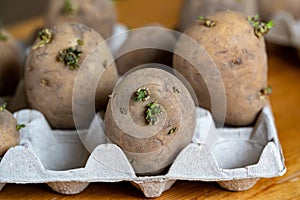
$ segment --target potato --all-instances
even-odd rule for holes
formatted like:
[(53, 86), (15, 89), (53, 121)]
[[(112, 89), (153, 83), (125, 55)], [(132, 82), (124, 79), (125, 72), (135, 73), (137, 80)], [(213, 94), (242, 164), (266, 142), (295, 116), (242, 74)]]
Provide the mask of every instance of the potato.
[[(25, 73), (25, 88), (28, 101), (31, 108), (41, 111), (49, 122), (52, 127), (58, 129), (72, 129), (75, 127), (73, 115), (81, 115), (76, 117), (81, 117), (82, 121), (80, 121), (77, 128), (88, 128), (91, 119), (95, 116), (88, 110), (93, 102), (92, 95), (96, 94), (96, 109), (105, 109), (108, 100), (108, 96), (111, 92), (118, 78), (117, 71), (114, 63), (109, 64), (113, 59), (110, 51), (105, 43), (103, 43), (103, 38), (94, 30), (82, 24), (74, 23), (67, 23), (50, 29), (44, 29), (44, 32), (40, 32), (38, 37), (27, 59)], [(80, 84), (75, 86), (75, 81), (79, 79), (79, 75), (83, 75), (84, 80), (81, 79)], [(72, 107), (78, 109), (76, 113), (72, 112)], [(93, 80), (97, 80), (94, 90)], [(103, 77), (98, 81), (103, 70)], [(81, 73), (76, 73), (81, 69)], [(105, 44), (100, 46), (98, 44)]]
[(0, 153), (0, 157), (2, 157), (10, 147), (12, 147), (18, 145), (20, 140), (19, 133), (16, 128), (17, 128), (17, 122), (16, 120), (10, 112), (6, 110), (4, 105), (2, 104), (0, 107)]
[(18, 82), (21, 77), (23, 73), (23, 61), (20, 49), (18, 47), (16, 41), (7, 31), (0, 27), (0, 96), (7, 95), (13, 95), (18, 84)]
[[(195, 40), (197, 45), (191, 45), (191, 42), (182, 36), (179, 40), (176, 46), (173, 60), (174, 68), (184, 75), (190, 82), (198, 97), (199, 105), (210, 110), (212, 109), (211, 96), (208, 89), (211, 88), (217, 102), (216, 106), (217, 110), (222, 108), (222, 100), (226, 105), (226, 110), (225, 123), (229, 125), (238, 126), (250, 125), (255, 120), (257, 115), (260, 111), (267, 103), (267, 97), (270, 93), (270, 89), (267, 84), (267, 58), (264, 38), (256, 35), (254, 29), (246, 19), (243, 14), (232, 11), (223, 11), (214, 14), (204, 19), (199, 21), (186, 30), (185, 34)], [(222, 123), (224, 114), (219, 110), (219, 112), (212, 113), (217, 122)], [(225, 90), (226, 99), (222, 98)], [(194, 66), (189, 63), (197, 63)], [(220, 73), (220, 78), (217, 73)]]
[(117, 14), (115, 9), (114, 4), (111, 0), (50, 0), (48, 10), (46, 16), (46, 23), (48, 27), (61, 24), (68, 22), (74, 22), (74, 21), (85, 24), (99, 32), (105, 39), (112, 35), (113, 28), (117, 20)]
[[(172, 52), (176, 43), (176, 38), (171, 31), (164, 29), (162, 25), (158, 24), (150, 24), (146, 26), (129, 32), (129, 36), (125, 43), (121, 47), (117, 53), (117, 58), (116, 62), (119, 74), (122, 75), (131, 69), (135, 67), (143, 64), (152, 63), (159, 63), (167, 65), (171, 65), (173, 53)], [(163, 50), (170, 50), (166, 51)]]
[(298, 20), (299, 18), (300, 20), (300, 5), (299, 7), (300, 1), (298, 0), (284, 0), (286, 1), (278, 0), (259, 0), (259, 6), (261, 18), (265, 20), (269, 20), (272, 16), (274, 14), (279, 11), (286, 11), (288, 12)]
[(250, 16), (254, 15), (258, 13), (258, 8), (257, 1), (255, 0), (185, 0), (181, 9), (179, 26), (179, 30), (182, 32), (186, 30), (189, 26), (193, 24), (196, 19), (200, 16), (204, 16), (212, 14), (218, 11), (223, 11), (228, 10), (239, 11), (245, 14), (245, 16), (251, 15)]
[(147, 68), (137, 70), (127, 75), (115, 88), (109, 102), (105, 117), (105, 133), (109, 141), (121, 147), (131, 163), (135, 171), (139, 175), (155, 175), (163, 172), (174, 160), (180, 151), (190, 143), (194, 134), (195, 124), (195, 104), (190, 94), (181, 81), (171, 74), (161, 69), (151, 68)]

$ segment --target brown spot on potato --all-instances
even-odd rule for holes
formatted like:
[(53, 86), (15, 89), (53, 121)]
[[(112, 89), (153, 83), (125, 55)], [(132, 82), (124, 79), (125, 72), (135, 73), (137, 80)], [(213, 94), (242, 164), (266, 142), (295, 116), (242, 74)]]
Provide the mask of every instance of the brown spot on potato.
[(238, 66), (243, 64), (243, 63), (242, 59), (238, 58), (239, 59), (235, 59), (229, 62), (229, 65), (232, 67)]

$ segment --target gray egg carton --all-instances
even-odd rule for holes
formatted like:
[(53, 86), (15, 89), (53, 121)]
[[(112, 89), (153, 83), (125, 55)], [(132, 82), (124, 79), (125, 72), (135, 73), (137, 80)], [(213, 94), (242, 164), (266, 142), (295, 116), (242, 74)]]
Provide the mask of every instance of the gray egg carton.
[(283, 155), (276, 131), (273, 116), (269, 107), (264, 107), (254, 127), (238, 128), (216, 128), (210, 112), (197, 107), (197, 127), (192, 143), (182, 150), (165, 175), (140, 177), (136, 175), (129, 161), (121, 149), (117, 145), (107, 143), (104, 133), (102, 120), (100, 115), (96, 115), (89, 130), (75, 131), (68, 131), (52, 130), (42, 114), (34, 110), (22, 110), (14, 114), (19, 124), (23, 123), (27, 126), (20, 131), (21, 138), (20, 145), (9, 149), (0, 162), (0, 190), (7, 183), (27, 184), (32, 183), (46, 183), (55, 191), (64, 194), (76, 194), (84, 190), (90, 182), (113, 182), (128, 181), (143, 191), (146, 197), (157, 197), (167, 190), (178, 180), (201, 181), (218, 181), (222, 187), (236, 191), (249, 189), (255, 184), (258, 178), (269, 178), (283, 175), (286, 171)]
[(296, 20), (289, 12), (283, 11), (279, 11), (272, 15), (271, 20), (272, 18), (275, 24), (275, 25), (266, 36), (266, 39), (270, 42), (281, 45), (294, 47), (295, 48), (300, 49), (300, 20)]

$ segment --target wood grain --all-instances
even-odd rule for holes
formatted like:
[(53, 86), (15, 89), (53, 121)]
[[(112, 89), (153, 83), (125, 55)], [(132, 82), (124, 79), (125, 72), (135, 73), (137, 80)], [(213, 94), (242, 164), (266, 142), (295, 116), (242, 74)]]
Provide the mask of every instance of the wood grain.
[[(248, 191), (240, 192), (231, 192), (223, 190), (215, 183), (178, 181), (171, 189), (163, 194), (159, 199), (232, 199), (300, 199), (300, 112), (299, 106), (300, 102), (300, 63), (294, 50), (287, 48), (271, 46), (269, 52), (269, 82), (273, 89), (273, 93), (271, 97), (271, 102), (279, 135), (286, 161), (286, 165), (288, 170), (285, 176), (271, 179), (262, 179), (253, 188)], [(71, 196), (60, 195), (53, 192), (44, 184), (34, 185), (20, 185), (8, 184), (0, 194), (0, 199), (57, 199), (55, 200), (79, 199), (145, 199), (142, 193), (126, 182), (120, 183), (93, 183), (82, 194)], [(175, 26), (181, 0), (167, 0), (163, 1), (157, 0), (148, 1), (144, 0), (124, 0), (117, 3), (120, 21), (124, 22), (132, 27), (137, 27), (152, 22), (157, 21), (162, 23), (169, 28)], [(43, 19), (39, 18), (30, 20), (8, 28), (18, 39), (27, 39), (36, 28), (43, 25)]]

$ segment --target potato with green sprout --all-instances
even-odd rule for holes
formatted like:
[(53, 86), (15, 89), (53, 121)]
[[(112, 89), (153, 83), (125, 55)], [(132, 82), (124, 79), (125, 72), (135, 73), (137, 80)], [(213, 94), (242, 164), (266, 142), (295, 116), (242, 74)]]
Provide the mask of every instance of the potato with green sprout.
[[(211, 100), (211, 96), (208, 89), (212, 87), (217, 101), (220, 102), (213, 106), (219, 108), (222, 100), (226, 108), (225, 124), (236, 126), (244, 126), (253, 123), (261, 110), (268, 102), (267, 100), (272, 91), (267, 82), (267, 56), (265, 46), (265, 42), (263, 37), (273, 25), (272, 21), (266, 23), (260, 22), (257, 16), (246, 18), (242, 13), (231, 11), (222, 11), (206, 17), (203, 16), (196, 22), (186, 30), (185, 34), (197, 42), (196, 45), (191, 46), (188, 40), (183, 37), (180, 38), (175, 48), (175, 53), (173, 63), (175, 69), (183, 74), (190, 82), (197, 95), (200, 106), (212, 110)], [(213, 113), (215, 121), (222, 122), (224, 114), (220, 112)], [(226, 99), (223, 99), (222, 93), (224, 87)], [(196, 64), (198, 69), (190, 63)], [(206, 73), (205, 77), (201, 76)]]
[[(71, 129), (75, 128), (73, 107), (77, 107), (81, 110), (80, 114), (84, 120), (81, 128), (87, 128), (92, 117), (87, 111), (88, 108), (93, 107), (97, 110), (106, 108), (108, 97), (112, 90), (118, 78), (117, 71), (114, 63), (109, 63), (113, 58), (109, 49), (100, 34), (91, 28), (79, 23), (67, 23), (49, 29), (45, 28), (40, 31), (36, 40), (27, 59), (25, 71), (25, 86), (28, 102), (31, 108), (41, 111), (49, 122), (52, 127), (58, 129)], [(75, 86), (79, 70), (82, 69), (85, 76), (82, 85)], [(85, 86), (89, 87), (92, 79), (99, 79), (96, 83), (94, 91), (86, 90)], [(91, 95), (95, 94), (95, 106), (92, 106)], [(76, 88), (80, 93), (73, 97)], [(103, 77), (98, 73), (103, 72)]]
[(245, 16), (257, 14), (258, 10), (257, 0), (185, 0), (183, 3), (180, 14), (179, 30), (183, 32), (187, 28), (194, 23), (194, 22), (200, 15), (203, 16), (209, 15), (219, 11), (231, 10), (236, 11), (242, 12)]
[(113, 31), (113, 28), (117, 20), (117, 15), (115, 7), (113, 1), (109, 0), (50, 0), (48, 10), (46, 16), (46, 22), (47, 26), (59, 25), (68, 22), (77, 22), (82, 23), (94, 29), (100, 33), (105, 39), (111, 36)]
[(195, 128), (196, 118), (195, 104), (189, 92), (181, 81), (172, 74), (161, 69), (153, 68), (147, 68), (135, 71), (125, 76), (112, 93), (105, 116), (105, 133), (109, 141), (121, 147), (138, 175), (153, 175), (163, 173), (176, 157), (184, 147), (191, 143)]

